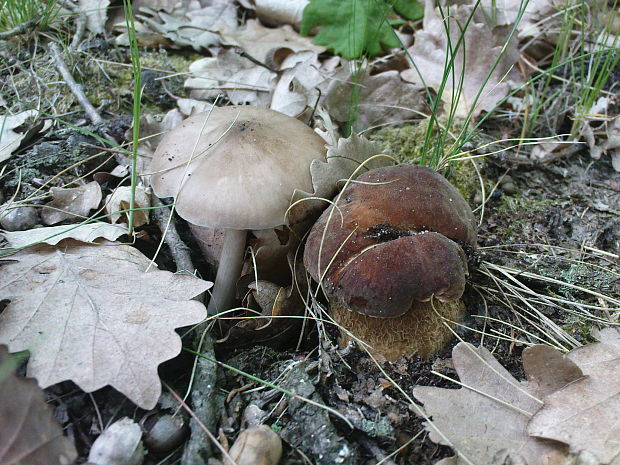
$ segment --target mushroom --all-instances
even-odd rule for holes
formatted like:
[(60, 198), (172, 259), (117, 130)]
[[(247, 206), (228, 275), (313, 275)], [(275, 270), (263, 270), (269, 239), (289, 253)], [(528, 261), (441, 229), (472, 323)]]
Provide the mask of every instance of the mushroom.
[(449, 337), (450, 331), (442, 319), (455, 321), (465, 309), (460, 299), (464, 291), (468, 267), (464, 248), (476, 247), (476, 222), (470, 207), (454, 186), (431, 168), (403, 164), (369, 171), (350, 184), (336, 199), (336, 204), (325, 211), (309, 233), (304, 254), (304, 264), (315, 281), (319, 282), (329, 300), (330, 311), (335, 321), (391, 361), (416, 352), (425, 358), (437, 351)]
[(151, 184), (156, 195), (160, 197), (174, 197), (176, 212), (193, 226), (225, 229), (225, 235), (209, 309), (211, 314), (230, 308), (235, 296), (235, 284), (240, 275), (245, 250), (247, 231), (269, 229), (288, 224), (287, 214), (294, 191), (298, 189), (313, 192), (310, 165), (314, 159), (325, 161), (325, 141), (310, 128), (298, 120), (269, 109), (246, 106), (213, 107), (210, 112), (192, 116), (166, 135), (156, 149), (151, 166)]

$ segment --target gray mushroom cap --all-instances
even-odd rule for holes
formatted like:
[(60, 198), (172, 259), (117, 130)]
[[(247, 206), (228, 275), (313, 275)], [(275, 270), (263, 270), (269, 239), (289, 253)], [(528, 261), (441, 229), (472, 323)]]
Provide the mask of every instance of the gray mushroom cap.
[(310, 128), (298, 120), (272, 110), (247, 106), (213, 107), (211, 112), (192, 116), (166, 135), (155, 151), (151, 166), (151, 184), (156, 195), (160, 197), (175, 197), (176, 209), (180, 216), (195, 225), (216, 228), (243, 229), (268, 229), (287, 224), (285, 216), (295, 189), (312, 192), (312, 181), (309, 166), (314, 159), (325, 160), (325, 141)]

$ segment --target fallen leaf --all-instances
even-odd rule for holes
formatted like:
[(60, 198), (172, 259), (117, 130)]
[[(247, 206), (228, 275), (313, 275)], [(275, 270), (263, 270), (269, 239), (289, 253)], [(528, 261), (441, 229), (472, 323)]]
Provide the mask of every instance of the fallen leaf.
[[(488, 111), (494, 108), (509, 92), (513, 88), (520, 84), (520, 78), (514, 66), (518, 59), (518, 53), (515, 38), (505, 44), (507, 38), (490, 29), (486, 23), (477, 21), (475, 17), (468, 23), (462, 40), (462, 31), (471, 13), (471, 5), (454, 5), (450, 7), (449, 12), (444, 9), (444, 14), (449, 14), (449, 18), (442, 18), (439, 8), (435, 8), (435, 0), (426, 0), (423, 29), (416, 32), (414, 45), (407, 50), (417, 66), (401, 72), (403, 79), (418, 85), (426, 85), (437, 91), (441, 88), (451, 55), (455, 55), (452, 68), (448, 71), (441, 99), (449, 109), (456, 100), (453, 110), (458, 117), (476, 116), (482, 111)], [(503, 50), (504, 52), (487, 81), (488, 74)], [(460, 40), (460, 47), (452, 53), (448, 53), (448, 48), (455, 49)], [(448, 27), (450, 32), (449, 41), (446, 32)]]
[(237, 29), (227, 28), (223, 28), (220, 32), (222, 44), (226, 45), (238, 47), (242, 49), (250, 56), (261, 63), (266, 64), (279, 51), (283, 49), (287, 49), (293, 52), (310, 51), (319, 54), (325, 51), (325, 47), (314, 45), (310, 39), (300, 36), (290, 25), (286, 25), (276, 28), (268, 28), (262, 25), (257, 20), (251, 19), (242, 27)]
[[(313, 192), (306, 192), (295, 190), (291, 202), (292, 206), (288, 213), (290, 224), (294, 225), (304, 218), (312, 215), (305, 211), (315, 209), (320, 210), (325, 208), (327, 200), (331, 199), (337, 190), (339, 183), (343, 183), (359, 168), (356, 176), (368, 170), (391, 164), (393, 160), (386, 156), (378, 157), (370, 161), (367, 160), (382, 152), (378, 144), (370, 141), (364, 137), (354, 133), (347, 138), (339, 138), (336, 143), (329, 144), (325, 162), (318, 160), (313, 160), (310, 166), (313, 188)], [(323, 109), (318, 114), (323, 114)], [(333, 133), (330, 138), (334, 137)]]
[(95, 222), (91, 223), (70, 226), (66, 225), (38, 228), (21, 231), (16, 231), (12, 232), (6, 231), (2, 233), (12, 248), (22, 248), (37, 244), (42, 242), (47, 244), (54, 245), (65, 239), (74, 239), (80, 242), (88, 243), (92, 243), (99, 239), (105, 239), (111, 241), (118, 239), (121, 236), (128, 233), (127, 227), (123, 225), (112, 224), (100, 222)]
[(89, 183), (75, 188), (62, 188), (52, 187), (50, 190), (53, 200), (47, 203), (41, 212), (41, 216), (42, 220), (45, 225), (52, 225), (67, 220), (75, 222), (85, 219), (90, 211), (98, 207), (102, 198), (101, 186), (95, 181)]
[(29, 133), (27, 123), (30, 119), (35, 119), (38, 115), (37, 110), (28, 110), (17, 114), (0, 116), (0, 162), (7, 160), (19, 147), (23, 140)]
[(10, 351), (29, 350), (31, 355), (28, 365), (28, 374), (37, 378), (40, 386), (45, 387), (70, 379), (88, 393), (110, 384), (140, 407), (148, 410), (155, 406), (161, 392), (157, 369), (159, 364), (176, 356), (181, 351), (181, 339), (173, 329), (198, 323), (206, 316), (204, 304), (190, 299), (211, 288), (212, 283), (187, 275), (155, 270), (145, 273), (150, 260), (133, 247), (111, 243), (103, 245), (87, 245), (66, 241), (59, 247), (40, 245), (26, 249), (12, 256), (13, 261), (0, 267), (0, 298), (11, 301), (0, 315), (0, 342), (8, 344)]
[(105, 29), (105, 25), (107, 18), (107, 10), (111, 0), (79, 0), (78, 5), (78, 9), (86, 16), (87, 26), (89, 31), (95, 34), (102, 34)]
[[(589, 109), (588, 114), (592, 116), (584, 121), (582, 130), (582, 134), (590, 150), (590, 154), (593, 159), (598, 160), (604, 155), (608, 154), (611, 158), (613, 168), (620, 173), (620, 116), (608, 116), (613, 100), (606, 97), (602, 97)], [(598, 122), (598, 127), (593, 128), (594, 122)]]
[(566, 456), (565, 446), (557, 442), (541, 440), (529, 436), (526, 430), (527, 422), (542, 405), (541, 397), (581, 376), (581, 372), (558, 352), (545, 346), (534, 346), (524, 351), (524, 369), (528, 378), (528, 382), (519, 382), (484, 348), (476, 348), (466, 343), (459, 343), (453, 350), (453, 363), (463, 387), (459, 389), (449, 389), (421, 386), (415, 387), (412, 394), (423, 404), (425, 413), (432, 418), (432, 424), (425, 423), (431, 440), (437, 443), (451, 446), (458, 454), (455, 464), (477, 464), (498, 463), (493, 461), (497, 453), (505, 450), (516, 457), (520, 456), (530, 465), (543, 464), (547, 465), (563, 463)]
[[(518, 18), (522, 9), (521, 18), (517, 26), (517, 31), (520, 38), (531, 37), (541, 34), (540, 21), (550, 15), (560, 7), (565, 6), (563, 1), (547, 0), (529, 0), (525, 6), (522, 0), (481, 0), (479, 7), (485, 19), (490, 22), (490, 27), (499, 26), (510, 26), (514, 25)], [(472, 0), (470, 0), (469, 4), (476, 3)]]
[(255, 106), (269, 107), (271, 101), (272, 85), (276, 78), (276, 74), (229, 50), (224, 50), (215, 57), (202, 58), (190, 64), (190, 76), (185, 82), (185, 87), (191, 90), (190, 97), (197, 99), (204, 100), (213, 98), (224, 92), (232, 104), (251, 104)]
[(620, 464), (620, 331), (616, 328), (606, 328), (593, 334), (600, 341), (573, 350), (567, 354), (567, 358), (577, 365), (583, 372), (586, 377), (559, 390), (550, 394), (544, 399), (545, 405), (531, 420), (528, 427), (529, 433), (534, 436), (563, 442), (569, 445), (571, 452), (576, 454), (583, 451), (593, 454), (603, 464)]
[[(115, 223), (122, 222), (127, 224), (130, 212), (118, 213), (114, 213), (124, 210), (130, 209), (130, 202), (132, 194), (132, 190), (130, 186), (119, 186), (110, 194), (106, 197), (105, 204), (105, 209), (106, 213), (110, 214), (110, 222)], [(148, 209), (151, 205), (151, 189), (140, 186), (136, 186), (134, 200), (136, 209), (145, 209), (143, 210), (134, 210), (134, 227), (138, 227), (143, 225), (149, 223), (149, 211)]]
[(234, 30), (237, 28), (237, 11), (234, 3), (227, 0), (194, 0), (187, 2), (177, 2), (173, 8), (164, 11), (146, 7), (140, 8), (140, 13), (135, 19), (146, 24), (150, 29), (168, 39), (175, 45), (192, 47), (197, 51), (219, 44), (220, 38), (216, 32), (222, 28)]
[(356, 130), (362, 130), (389, 122), (393, 123), (419, 117), (420, 114), (429, 111), (426, 99), (422, 92), (422, 87), (411, 84), (402, 80), (398, 71), (387, 71), (374, 75), (364, 74), (363, 80), (355, 79), (354, 75), (349, 73), (341, 79), (333, 79), (328, 89), (325, 101), (325, 107), (333, 118), (341, 122), (348, 121), (351, 102), (351, 95), (353, 86), (360, 86), (358, 113), (354, 128)]
[(67, 465), (78, 457), (74, 446), (69, 439), (63, 436), (62, 429), (53, 417), (53, 413), (50, 407), (44, 400), (44, 395), (42, 391), (37, 385), (36, 380), (17, 377), (14, 373), (17, 363), (13, 357), (9, 356), (6, 346), (0, 344), (0, 463), (4, 465), (16, 465), (20, 464), (37, 465)]
[(323, 67), (319, 61), (316, 53), (307, 51), (292, 54), (285, 58), (280, 67), (285, 70), (274, 89), (270, 108), (296, 118), (308, 107), (314, 105), (322, 92), (326, 91), (327, 85), (321, 87), (321, 84), (326, 83), (333, 73)]

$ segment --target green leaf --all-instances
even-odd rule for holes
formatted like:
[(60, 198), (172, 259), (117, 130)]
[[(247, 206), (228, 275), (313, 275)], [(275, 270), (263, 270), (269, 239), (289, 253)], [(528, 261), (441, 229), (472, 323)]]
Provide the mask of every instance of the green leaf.
[[(314, 26), (320, 26), (320, 30), (314, 39), (314, 43), (328, 47), (335, 53), (349, 59), (355, 59), (364, 56), (372, 57), (378, 55), (383, 49), (398, 47), (400, 42), (389, 23), (389, 16), (394, 14), (391, 6), (387, 4), (385, 0), (311, 0), (304, 10), (300, 31), (302, 35), (309, 35)], [(402, 3), (407, 3), (413, 0), (407, 0)]]
[(423, 17), (424, 12), (424, 8), (418, 0), (395, 0), (392, 4), (395, 11), (401, 16), (407, 19), (412, 20), (417, 20)]

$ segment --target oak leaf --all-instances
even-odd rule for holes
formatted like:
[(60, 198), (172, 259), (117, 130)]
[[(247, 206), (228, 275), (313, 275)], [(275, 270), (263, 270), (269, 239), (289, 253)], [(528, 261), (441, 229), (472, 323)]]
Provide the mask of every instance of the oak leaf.
[(126, 225), (122, 225), (99, 222), (76, 225), (66, 225), (38, 228), (21, 231), (16, 231), (12, 232), (6, 231), (2, 233), (12, 248), (21, 248), (37, 244), (42, 242), (47, 244), (54, 245), (65, 239), (74, 239), (80, 242), (92, 243), (99, 239), (106, 239), (110, 241), (114, 241), (128, 232)]
[(453, 107), (456, 116), (463, 118), (469, 115), (475, 116), (484, 110), (488, 111), (492, 109), (507, 95), (509, 91), (520, 83), (520, 78), (513, 66), (518, 59), (518, 55), (515, 38), (507, 42), (507, 37), (489, 28), (486, 23), (477, 21), (475, 17), (469, 21), (472, 9), (469, 5), (450, 6), (449, 13), (444, 7), (444, 18), (435, 4), (435, 0), (426, 0), (425, 12), (422, 30), (416, 32), (414, 45), (408, 49), (416, 66), (401, 72), (403, 79), (419, 85), (425, 85), (439, 91), (445, 85), (441, 95), (442, 101), (449, 107)]
[(530, 422), (528, 428), (529, 433), (538, 437), (560, 441), (569, 444), (571, 452), (576, 454), (584, 451), (594, 455), (603, 464), (620, 464), (620, 331), (616, 328), (607, 328), (594, 333), (599, 342), (574, 349), (566, 356), (582, 370), (586, 377), (551, 394), (544, 399), (545, 405)]
[(0, 299), (11, 301), (0, 315), (0, 342), (8, 345), (11, 351), (29, 350), (31, 355), (28, 366), (28, 374), (36, 378), (42, 388), (70, 379), (88, 393), (110, 384), (142, 408), (149, 409), (154, 407), (162, 390), (156, 369), (159, 364), (176, 356), (181, 351), (181, 340), (173, 329), (198, 323), (207, 316), (204, 305), (190, 299), (211, 288), (211, 283), (191, 276), (156, 270), (145, 272), (150, 260), (133, 247), (111, 243), (88, 246), (66, 240), (61, 246), (38, 245), (15, 254), (10, 262), (0, 267)]
[(532, 416), (542, 405), (542, 397), (581, 377), (581, 371), (560, 353), (547, 346), (539, 345), (524, 350), (524, 370), (528, 379), (524, 382), (519, 382), (484, 348), (476, 348), (469, 344), (460, 343), (453, 349), (452, 360), (463, 387), (459, 389), (449, 389), (421, 386), (414, 388), (413, 393), (417, 400), (423, 403), (426, 414), (432, 418), (432, 424), (425, 425), (430, 434), (430, 438), (435, 442), (453, 447), (458, 455), (453, 464), (481, 464), (494, 463), (498, 455), (507, 452), (514, 457), (520, 457), (529, 465), (548, 465), (564, 463), (566, 456), (565, 446), (559, 442), (542, 440), (529, 436), (526, 430), (527, 424)]
[(62, 433), (62, 429), (55, 420), (49, 406), (45, 403), (43, 393), (34, 379), (26, 379), (15, 376), (13, 372), (17, 364), (14, 357), (9, 356), (6, 346), (0, 345), (0, 464), (5, 465), (19, 464), (38, 465), (68, 465), (78, 456), (74, 446)]

